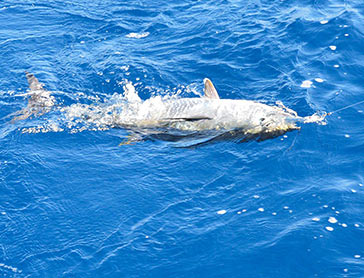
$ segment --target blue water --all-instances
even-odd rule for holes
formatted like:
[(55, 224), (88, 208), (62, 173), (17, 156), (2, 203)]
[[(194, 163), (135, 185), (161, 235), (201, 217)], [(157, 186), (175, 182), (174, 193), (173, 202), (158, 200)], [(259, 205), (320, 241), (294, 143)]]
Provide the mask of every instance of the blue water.
[(248, 99), (273, 104), (279, 100), (302, 116), (336, 110), (364, 99), (364, 7), (361, 1), (297, 1), (237, 1), (233, 0), (197, 1), (109, 1), (57, 1), (5, 0), (0, 3), (0, 275), (4, 277), (364, 277), (364, 103), (327, 116), (326, 125), (304, 124), (301, 129), (271, 140), (242, 143), (223, 141), (195, 148), (176, 148), (167, 142), (150, 140), (119, 146), (129, 133), (121, 129), (98, 130), (82, 122), (76, 127), (34, 133), (26, 132), (33, 127), (50, 125), (50, 119), (62, 125), (62, 117), (54, 112), (12, 123), (8, 115), (27, 106), (25, 70), (34, 73), (54, 95), (59, 106), (83, 104), (101, 107), (105, 102), (117, 100), (127, 82), (132, 82), (142, 99), (157, 95), (174, 95), (193, 97), (202, 92), (202, 81), (206, 76), (213, 81), (221, 98)]

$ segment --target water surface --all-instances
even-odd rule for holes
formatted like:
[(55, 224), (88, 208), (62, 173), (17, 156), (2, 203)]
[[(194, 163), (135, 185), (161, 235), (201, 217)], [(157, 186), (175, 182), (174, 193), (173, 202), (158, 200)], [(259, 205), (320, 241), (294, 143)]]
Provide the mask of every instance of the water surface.
[[(7, 116), (25, 107), (27, 87), (24, 71), (32, 72), (51, 90), (59, 106), (81, 109), (84, 104), (101, 108), (121, 100), (125, 84), (132, 82), (142, 99), (158, 96), (198, 97), (202, 90), (202, 81), (206, 76), (214, 82), (221, 98), (248, 99), (270, 104), (280, 101), (303, 117), (319, 111), (332, 111), (362, 100), (364, 79), (363, 7), (361, 1), (137, 1), (6, 1), (0, 3), (0, 247), (0, 275), (6, 277), (360, 277), (364, 275), (363, 247), (364, 165), (364, 104), (349, 108), (327, 118), (327, 125), (303, 125), (302, 129), (271, 140), (239, 144), (225, 141), (196, 148), (176, 148), (163, 141), (144, 141), (130, 145), (118, 146), (129, 134), (123, 129), (99, 129), (84, 122), (70, 127), (62, 126), (63, 116), (54, 112), (40, 117), (12, 123)], [(26, 131), (39, 126), (49, 128), (37, 133)]]

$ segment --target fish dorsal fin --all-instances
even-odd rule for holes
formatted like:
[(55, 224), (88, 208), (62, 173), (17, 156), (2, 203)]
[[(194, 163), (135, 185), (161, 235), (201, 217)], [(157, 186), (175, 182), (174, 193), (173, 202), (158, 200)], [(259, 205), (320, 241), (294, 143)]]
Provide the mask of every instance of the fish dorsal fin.
[(38, 80), (33, 74), (26, 72), (26, 77), (29, 84), (29, 87), (31, 91), (44, 90), (43, 88), (43, 84), (38, 81)]
[(208, 98), (215, 99), (220, 99), (220, 98), (214, 86), (211, 81), (207, 78), (205, 78), (204, 81), (204, 96)]

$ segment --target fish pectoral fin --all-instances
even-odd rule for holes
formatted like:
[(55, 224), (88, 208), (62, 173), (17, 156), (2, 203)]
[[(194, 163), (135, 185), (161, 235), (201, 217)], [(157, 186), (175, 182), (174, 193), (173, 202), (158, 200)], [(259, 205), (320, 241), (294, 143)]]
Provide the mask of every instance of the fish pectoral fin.
[(204, 80), (204, 96), (208, 98), (215, 99), (220, 99), (220, 98), (213, 84), (210, 79), (206, 78)]
[(182, 117), (168, 118), (164, 118), (163, 121), (176, 121), (176, 122), (180, 121), (184, 121), (191, 122), (203, 120), (212, 120), (212, 118), (203, 116), (200, 116), (196, 117)]
[(143, 141), (143, 139), (140, 135), (132, 133), (127, 136), (126, 140), (124, 140), (121, 142), (120, 142), (118, 146), (132, 145), (139, 142)]

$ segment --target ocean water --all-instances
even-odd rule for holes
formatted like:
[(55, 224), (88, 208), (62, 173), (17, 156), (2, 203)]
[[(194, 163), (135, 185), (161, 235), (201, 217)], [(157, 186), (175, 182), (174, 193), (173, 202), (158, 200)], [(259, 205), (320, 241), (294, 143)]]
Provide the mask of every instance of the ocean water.
[[(190, 148), (181, 148), (162, 140), (146, 140), (127, 145), (128, 131), (104, 125), (110, 106), (121, 103), (129, 83), (143, 100), (152, 97), (199, 97), (203, 90), (202, 79), (208, 77), (213, 81), (221, 98), (253, 100), (269, 104), (281, 101), (302, 116), (333, 111), (364, 100), (364, 7), (362, 1), (300, 1), (296, 0), (276, 1), (191, 1), (136, 0), (126, 1), (58, 1), (4, 0), (0, 5), (0, 277), (364, 277), (364, 103), (334, 113), (326, 118), (326, 125), (304, 124), (301, 129), (270, 140), (240, 143), (227, 140)], [(28, 86), (24, 71), (32, 72), (53, 95), (58, 110), (22, 120), (12, 121), (13, 114), (27, 106)], [(82, 118), (84, 110), (103, 117)], [(64, 109), (73, 113), (73, 117), (65, 117)]]

